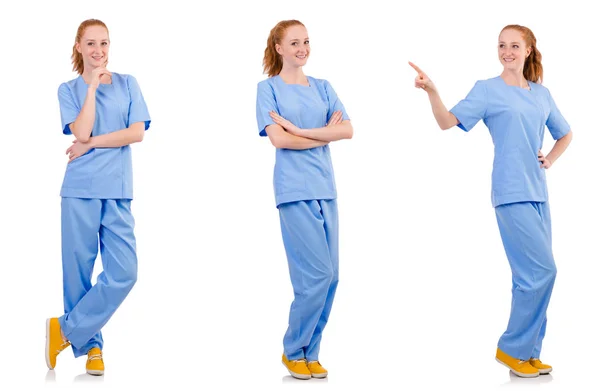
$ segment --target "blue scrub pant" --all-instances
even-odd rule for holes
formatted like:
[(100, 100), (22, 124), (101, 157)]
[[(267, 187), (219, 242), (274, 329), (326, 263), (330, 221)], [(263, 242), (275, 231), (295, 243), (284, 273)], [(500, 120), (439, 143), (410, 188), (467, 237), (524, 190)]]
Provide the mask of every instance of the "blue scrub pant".
[(531, 358), (539, 358), (546, 329), (546, 313), (556, 277), (556, 268), (552, 252), (551, 235), (551, 222), (549, 206), (547, 202), (522, 202), (502, 205), (495, 208), (498, 223), (502, 239), (512, 272), (512, 302), (511, 311), (508, 327), (498, 342), (498, 346), (502, 351), (511, 356), (522, 360), (527, 360)]
[(282, 234), (288, 261), (290, 275), (294, 293), (294, 299), (290, 309), (288, 328), (283, 340), (284, 353), (289, 360), (295, 360), (305, 358), (309, 361), (318, 360), (322, 332), (328, 320), (338, 283), (339, 260), (338, 255), (338, 217), (336, 200), (309, 200), (280, 204), (279, 209)]
[[(134, 220), (130, 208), (131, 200), (119, 199), (96, 199), (62, 198), (61, 210), (62, 218), (62, 255), (64, 302), (65, 314), (58, 320), (65, 336), (71, 343), (75, 357), (85, 355), (93, 347), (103, 348), (103, 340), (100, 331), (123, 301), (137, 280), (137, 267), (136, 246), (134, 234)], [(95, 261), (98, 254), (99, 245), (104, 270), (98, 276), (96, 284), (92, 286), (91, 280)]]

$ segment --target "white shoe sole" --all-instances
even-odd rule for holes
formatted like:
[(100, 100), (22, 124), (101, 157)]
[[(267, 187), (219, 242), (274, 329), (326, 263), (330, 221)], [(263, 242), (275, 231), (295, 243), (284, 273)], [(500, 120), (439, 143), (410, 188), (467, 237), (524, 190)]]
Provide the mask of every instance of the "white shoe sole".
[(102, 376), (104, 375), (104, 371), (102, 370), (87, 370), (86, 368), (86, 372), (90, 375), (97, 376)]
[(295, 379), (306, 380), (311, 379), (311, 375), (305, 375), (296, 373), (292, 371), (286, 366), (285, 362), (281, 361), (284, 366), (288, 371), (292, 377), (297, 378)]
[(49, 353), (50, 349), (50, 341), (49, 337), (50, 331), (50, 318), (46, 319), (46, 341), (45, 354), (45, 358), (47, 366), (50, 370), (51, 370), (55, 369), (51, 366), (50, 361)]
[(529, 374), (518, 372), (508, 366), (508, 365), (496, 358), (496, 361), (509, 369), (511, 372), (520, 377), (527, 378), (534, 378), (539, 376), (540, 374), (539, 370), (537, 373), (533, 374)]
[(551, 371), (552, 373), (552, 368), (548, 368), (550, 369), (539, 369), (540, 376), (541, 375), (545, 375), (550, 373)]
[(325, 374), (312, 374), (310, 375), (314, 378), (323, 379), (321, 378), (326, 378), (328, 375), (328, 373), (323, 373)]

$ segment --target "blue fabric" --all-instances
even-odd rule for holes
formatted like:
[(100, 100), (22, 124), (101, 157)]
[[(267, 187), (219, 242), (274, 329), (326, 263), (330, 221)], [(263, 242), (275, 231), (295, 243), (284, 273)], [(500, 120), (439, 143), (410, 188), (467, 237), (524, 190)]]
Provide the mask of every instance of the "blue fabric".
[(545, 171), (538, 160), (538, 151), (542, 148), (545, 128), (546, 126), (555, 140), (562, 138), (570, 131), (570, 127), (559, 111), (548, 89), (539, 84), (529, 82), (530, 90), (508, 85), (499, 76), (491, 79), (478, 81), (466, 97), (450, 110), (457, 118), (461, 129), (469, 131), (482, 119), (488, 128), (492, 138), (495, 152), (492, 175), (492, 203), (494, 207), (504, 204), (526, 201), (547, 202), (548, 198)]
[[(134, 219), (131, 213), (130, 200), (116, 200), (62, 198), (62, 257), (64, 302), (65, 314), (58, 319), (66, 338), (70, 341), (76, 357), (86, 354), (93, 347), (103, 348), (103, 339), (100, 331), (129, 293), (137, 279), (137, 267), (136, 244), (134, 233)], [(98, 254), (98, 244), (100, 248), (103, 270), (98, 276), (96, 284), (92, 285), (91, 280), (95, 261)]]
[(546, 313), (556, 277), (556, 268), (552, 250), (550, 206), (545, 202), (523, 202), (502, 205), (495, 208), (498, 223), (502, 239), (512, 272), (512, 302), (509, 322), (506, 330), (499, 340), (498, 346), (502, 351), (515, 358), (523, 360), (540, 357), (542, 344), (546, 329)]
[[(119, 148), (96, 148), (68, 163), (60, 193), (61, 197), (93, 198), (100, 199), (133, 199), (133, 184), (131, 147), (127, 145)], [(98, 136), (124, 129), (137, 122), (144, 122), (146, 131), (150, 126), (150, 118), (147, 107), (136, 79), (132, 76), (112, 73), (112, 84), (100, 84), (96, 92), (96, 116), (91, 136)], [(69, 125), (75, 121), (83, 106), (88, 90), (88, 86), (81, 76), (75, 79), (60, 85), (58, 93), (61, 117), (62, 132), (67, 135), (72, 134)]]
[[(269, 114), (272, 110), (304, 130), (325, 127), (335, 111), (342, 111), (344, 121), (349, 119), (344, 107), (328, 81), (308, 77), (310, 87), (296, 84), (286, 84), (279, 76), (275, 76), (258, 83), (256, 112), (259, 132), (260, 136), (267, 136), (265, 128), (274, 123)], [(318, 199), (323, 200), (337, 198), (337, 193), (329, 145), (305, 150), (276, 149), (276, 159), (274, 173), (274, 189), (277, 206), (289, 202)]]
[(311, 200), (287, 203), (280, 205), (279, 210), (283, 241), (287, 256), (290, 275), (294, 292), (294, 300), (290, 309), (288, 329), (284, 337), (284, 353), (289, 360), (295, 360), (305, 358), (309, 361), (318, 360), (321, 337), (329, 317), (338, 283), (339, 267), (338, 214), (336, 200)]

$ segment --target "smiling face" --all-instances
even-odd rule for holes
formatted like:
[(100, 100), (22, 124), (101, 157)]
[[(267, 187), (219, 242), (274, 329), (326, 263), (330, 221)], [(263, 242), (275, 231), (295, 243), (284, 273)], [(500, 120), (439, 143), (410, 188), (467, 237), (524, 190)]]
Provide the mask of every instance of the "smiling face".
[(102, 66), (106, 66), (108, 59), (108, 55), (110, 43), (107, 29), (102, 26), (94, 25), (86, 28), (84, 33), (79, 42), (76, 43), (76, 49), (82, 56), (85, 69), (93, 69)]
[(526, 45), (526, 43), (522, 35), (519, 31), (512, 29), (507, 29), (502, 31), (499, 37), (498, 50), (498, 57), (505, 70), (518, 71), (523, 72), (525, 62), (531, 51), (531, 47)]
[(280, 43), (276, 44), (277, 53), (281, 56), (284, 67), (290, 67), (297, 68), (305, 65), (310, 54), (310, 45), (307, 31), (305, 27), (301, 25), (296, 25), (288, 27)]

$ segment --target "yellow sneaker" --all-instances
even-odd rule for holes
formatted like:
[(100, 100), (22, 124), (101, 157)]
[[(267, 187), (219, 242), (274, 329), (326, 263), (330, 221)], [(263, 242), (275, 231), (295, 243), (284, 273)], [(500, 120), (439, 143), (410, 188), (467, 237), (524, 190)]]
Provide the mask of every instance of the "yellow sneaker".
[(91, 375), (102, 376), (104, 373), (104, 365), (102, 357), (102, 353), (100, 349), (95, 347), (88, 351), (88, 358), (86, 364), (86, 372)]
[(539, 359), (535, 358), (530, 358), (529, 362), (534, 368), (538, 369), (538, 370), (541, 375), (545, 374), (549, 374), (552, 370), (552, 366), (545, 364), (542, 363)]
[(56, 364), (56, 359), (59, 353), (70, 345), (70, 343), (62, 338), (60, 325), (58, 319), (59, 318), (50, 318), (46, 320), (46, 343), (45, 356), (47, 365), (49, 369), (54, 369)]
[(310, 372), (312, 377), (317, 378), (323, 378), (327, 377), (328, 373), (326, 369), (321, 365), (319, 361), (310, 361), (312, 362), (308, 362), (308, 368)]
[(503, 352), (498, 348), (496, 355), (496, 360), (507, 367), (516, 375), (520, 377), (532, 378), (533, 377), (538, 377), (540, 373), (537, 369), (532, 366), (528, 360), (521, 360), (514, 358)]
[(305, 380), (311, 378), (311, 373), (307, 365), (306, 359), (292, 360), (288, 360), (284, 353), (282, 357), (282, 362), (289, 372), (294, 378)]

